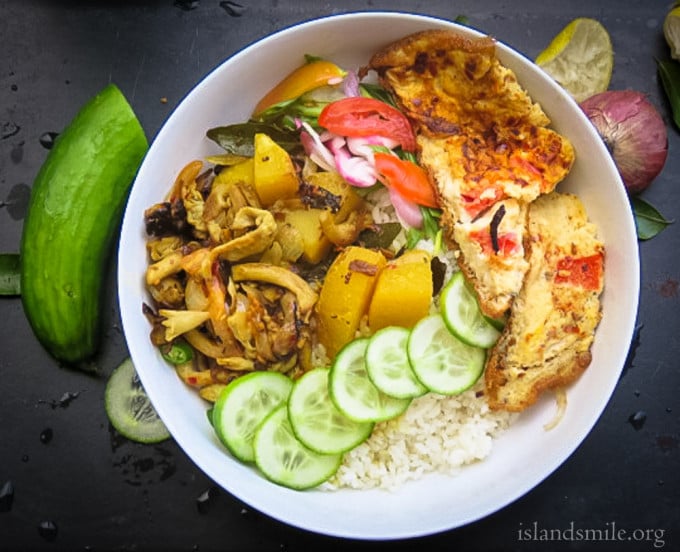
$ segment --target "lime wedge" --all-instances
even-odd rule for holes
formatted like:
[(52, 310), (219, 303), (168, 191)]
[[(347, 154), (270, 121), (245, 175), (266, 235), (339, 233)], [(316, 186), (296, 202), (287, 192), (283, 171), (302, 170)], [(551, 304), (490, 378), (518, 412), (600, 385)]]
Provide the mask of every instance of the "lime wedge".
[(536, 59), (536, 64), (540, 67), (572, 95), (578, 103), (593, 95), (607, 90), (612, 76), (614, 56), (612, 43), (608, 32), (599, 21), (589, 18), (576, 18), (558, 33), (546, 49), (541, 52)]

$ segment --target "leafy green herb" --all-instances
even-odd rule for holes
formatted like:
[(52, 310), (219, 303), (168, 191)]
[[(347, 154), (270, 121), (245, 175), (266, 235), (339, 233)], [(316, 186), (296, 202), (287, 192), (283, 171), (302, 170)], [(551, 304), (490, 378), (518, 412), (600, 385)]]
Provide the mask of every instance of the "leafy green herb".
[(20, 258), (19, 254), (0, 254), (0, 296), (16, 296), (20, 295)]
[(370, 97), (384, 102), (392, 106), (392, 107), (396, 107), (396, 104), (391, 94), (385, 89), (379, 85), (371, 83), (361, 83), (360, 88), (361, 94), (366, 97)]
[(423, 227), (418, 229), (412, 227), (407, 233), (407, 249), (413, 249), (419, 241), (425, 239), (432, 239), (434, 246), (434, 252), (436, 253), (441, 249), (443, 236), (442, 231), (439, 225), (439, 220), (441, 217), (441, 211), (437, 209), (425, 207), (419, 207), (423, 216)]
[(357, 240), (367, 248), (388, 249), (402, 228), (401, 224), (397, 222), (387, 222), (385, 223), (377, 224), (361, 232)]
[(328, 104), (344, 97), (342, 89), (336, 86), (329, 86), (317, 87), (295, 99), (278, 103), (259, 114), (251, 122), (265, 123), (274, 127), (291, 131), (298, 130), (299, 121), (305, 122), (318, 129), (318, 118), (322, 111)]
[(469, 25), (469, 19), (466, 15), (459, 14), (454, 20), (454, 22), (464, 25)]
[(657, 60), (658, 73), (662, 83), (665, 92), (671, 107), (674, 122), (679, 129), (680, 127), (680, 62), (673, 60)]
[(301, 146), (295, 132), (276, 127), (269, 124), (258, 122), (247, 122), (219, 127), (212, 128), (207, 131), (207, 137), (215, 142), (228, 153), (235, 155), (250, 157), (254, 156), (254, 136), (258, 133), (263, 133), (267, 134), (276, 142), (289, 152)]
[(631, 203), (635, 219), (638, 238), (641, 240), (648, 240), (656, 236), (674, 221), (669, 221), (652, 205), (639, 197), (631, 197)]

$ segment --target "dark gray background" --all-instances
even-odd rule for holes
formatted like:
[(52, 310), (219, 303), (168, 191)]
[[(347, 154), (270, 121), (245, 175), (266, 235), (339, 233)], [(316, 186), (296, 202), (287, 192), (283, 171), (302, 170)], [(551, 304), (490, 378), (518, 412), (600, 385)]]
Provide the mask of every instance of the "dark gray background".
[[(0, 550), (227, 550), (232, 551), (351, 550), (547, 550), (655, 550), (654, 541), (534, 542), (518, 539), (520, 529), (543, 528), (623, 529), (634, 536), (647, 529), (663, 530), (664, 549), (680, 550), (678, 493), (680, 385), (678, 332), (680, 227), (675, 223), (654, 239), (640, 244), (642, 275), (639, 334), (618, 387), (596, 427), (572, 457), (540, 486), (497, 514), (458, 530), (404, 542), (353, 542), (306, 533), (267, 518), (215, 487), (172, 441), (149, 447), (117, 439), (111, 431), (102, 405), (106, 376), (128, 353), (119, 327), (113, 265), (110, 272), (103, 348), (97, 361), (101, 374), (98, 378), (58, 367), (34, 340), (17, 298), (0, 298), (0, 485), (11, 481), (15, 491), (11, 509), (0, 513)], [(680, 214), (680, 135), (670, 121), (669, 110), (656, 75), (655, 58), (668, 55), (660, 28), (671, 0), (535, 0), (325, 1), (241, 0), (228, 4), (217, 0), (100, 2), (1, 0), (0, 13), (0, 252), (17, 252), (30, 185), (48, 151), (39, 142), (45, 132), (59, 132), (86, 100), (109, 82), (117, 83), (133, 105), (150, 140), (185, 94), (212, 69), (236, 51), (274, 31), (306, 19), (342, 12), (384, 9), (411, 11), (452, 19), (463, 14), (471, 24), (534, 58), (566, 23), (578, 16), (597, 17), (610, 31), (616, 54), (611, 89), (632, 88), (646, 93), (669, 123), (669, 157), (663, 172), (643, 196), (672, 220)], [(54, 522), (58, 531), (52, 541), (39, 533), (42, 522)], [(628, 420), (635, 412), (646, 419), (638, 430)]]

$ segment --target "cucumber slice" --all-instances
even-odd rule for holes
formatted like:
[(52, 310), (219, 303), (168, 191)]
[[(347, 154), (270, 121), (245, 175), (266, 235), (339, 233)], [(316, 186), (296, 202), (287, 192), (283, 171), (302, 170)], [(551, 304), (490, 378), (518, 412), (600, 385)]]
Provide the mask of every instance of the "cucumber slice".
[(318, 453), (329, 454), (336, 454), (348, 451), (367, 439), (371, 434), (374, 424), (370, 422), (357, 422), (342, 414), (330, 399), (328, 390), (329, 368), (316, 368), (306, 373), (295, 382), (288, 399), (288, 415), (291, 426), (297, 438), (307, 447)]
[(375, 422), (387, 420), (396, 417), (405, 411), (410, 403), (410, 399), (395, 398), (383, 393), (371, 382), (366, 371), (365, 354), (369, 339), (364, 337), (353, 341), (343, 347), (336, 357), (330, 371), (329, 382), (329, 391), (331, 399), (340, 411), (346, 416), (353, 420), (360, 422)]
[(382, 392), (395, 398), (413, 398), (424, 395), (428, 390), (416, 377), (408, 360), (407, 345), (410, 331), (404, 327), (391, 326), (382, 329), (375, 333), (369, 340), (365, 355), (367, 374), (375, 386)]
[(490, 348), (495, 344), (500, 335), (500, 331), (484, 316), (480, 309), (474, 294), (469, 288), (461, 272), (456, 272), (441, 293), (440, 300), (441, 313), (444, 321), (451, 332), (461, 340), (470, 345), (483, 348)]
[(259, 426), (254, 436), (253, 443), (256, 467), (270, 480), (276, 483), (293, 489), (300, 490), (314, 487), (322, 483), (335, 474), (342, 462), (342, 454), (320, 454), (307, 448), (295, 437), (288, 418), (286, 404), (281, 404), (270, 413)]
[(487, 352), (481, 348), (469, 345), (460, 340), (449, 331), (443, 319), (439, 314), (429, 316), (417, 323), (411, 332), (408, 343), (408, 353), (412, 368), (420, 381), (429, 389), (434, 392), (445, 395), (452, 395), (460, 393), (472, 386), (478, 379), (483, 371)]
[(109, 420), (116, 431), (126, 438), (136, 442), (145, 443), (157, 443), (170, 438), (170, 433), (158, 415), (142, 386), (131, 359), (127, 358), (111, 373), (105, 389), (105, 409)]
[(260, 424), (275, 408), (284, 403), (288, 397), (293, 384), (290, 378), (278, 372), (255, 371), (240, 377), (230, 382), (220, 395), (215, 403), (211, 419), (217, 435), (220, 440), (235, 457), (244, 462), (254, 462), (255, 456), (252, 441), (257, 428)]

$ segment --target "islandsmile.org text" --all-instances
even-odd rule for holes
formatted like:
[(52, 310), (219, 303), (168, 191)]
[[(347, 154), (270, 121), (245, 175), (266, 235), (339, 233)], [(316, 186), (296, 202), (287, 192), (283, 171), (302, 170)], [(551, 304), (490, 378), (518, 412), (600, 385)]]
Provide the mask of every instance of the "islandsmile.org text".
[(656, 549), (662, 549), (665, 545), (665, 529), (659, 528), (640, 528), (630, 529), (618, 527), (615, 521), (607, 522), (599, 528), (592, 528), (580, 527), (573, 521), (566, 526), (558, 528), (550, 527), (543, 527), (535, 520), (533, 523), (527, 524), (520, 522), (517, 532), (517, 541), (554, 542), (589, 541), (594, 542), (633, 542), (641, 543), (646, 542)]

